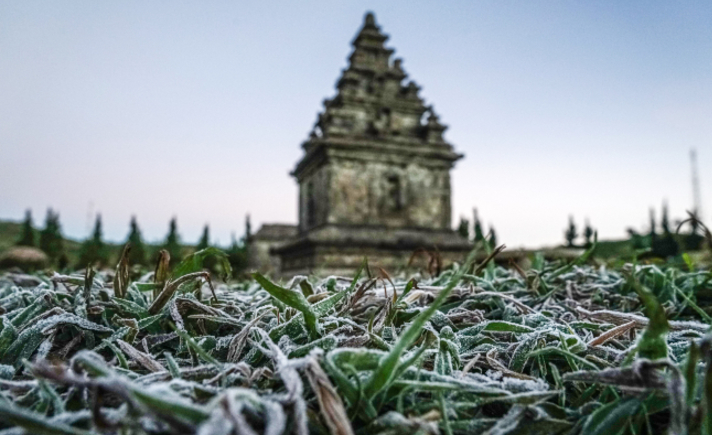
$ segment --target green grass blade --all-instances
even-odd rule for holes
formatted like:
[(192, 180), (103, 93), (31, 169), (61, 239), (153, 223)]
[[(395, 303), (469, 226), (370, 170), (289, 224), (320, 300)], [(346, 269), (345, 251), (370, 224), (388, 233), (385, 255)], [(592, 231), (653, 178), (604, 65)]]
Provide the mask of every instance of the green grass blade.
[(385, 356), (364, 387), (364, 394), (367, 399), (373, 398), (384, 386), (388, 384), (396, 370), (401, 356), (406, 351), (419, 335), (426, 323), (433, 315), (450, 294), (453, 289), (460, 281), (462, 277), (472, 262), (474, 257), (472, 252), (463, 266), (454, 274), (446, 287), (442, 290), (431, 304), (417, 316), (402, 334), (389, 353)]

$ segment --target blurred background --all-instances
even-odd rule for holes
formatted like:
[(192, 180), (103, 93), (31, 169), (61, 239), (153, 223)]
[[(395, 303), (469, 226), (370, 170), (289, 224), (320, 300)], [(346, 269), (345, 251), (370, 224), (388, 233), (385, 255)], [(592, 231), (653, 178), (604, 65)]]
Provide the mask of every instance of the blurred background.
[(172, 217), (182, 243), (197, 244), (209, 224), (208, 243), (227, 247), (245, 233), (245, 215), (250, 215), (253, 229), (266, 222), (297, 222), (297, 183), (288, 175), (303, 152), (299, 147), (311, 128), (324, 98), (331, 97), (366, 10), (372, 10), (410, 77), (423, 87), (421, 94), (449, 127), (445, 137), (465, 156), (453, 170), (453, 228), (463, 217), (471, 222), (474, 206), (486, 228), (496, 227), (497, 239), (511, 247), (551, 246), (565, 243), (564, 233), (572, 216), (580, 234), (587, 220), (603, 239), (628, 239), (630, 228), (642, 234), (650, 231), (650, 208), (659, 223), (666, 202), (670, 225), (694, 208), (691, 150), (697, 150), (701, 214), (712, 216), (712, 174), (712, 85), (712, 3), (705, 1), (674, 2), (654, 1), (557, 3), (541, 1), (520, 2), (326, 1), (97, 2), (0, 2), (0, 227), (7, 243), (16, 243), (21, 222), (30, 208), (35, 228), (45, 228), (49, 207), (58, 215), (62, 236), (79, 241), (90, 238), (100, 214), (102, 238), (115, 243), (126, 241), (133, 215), (145, 241), (164, 243)]

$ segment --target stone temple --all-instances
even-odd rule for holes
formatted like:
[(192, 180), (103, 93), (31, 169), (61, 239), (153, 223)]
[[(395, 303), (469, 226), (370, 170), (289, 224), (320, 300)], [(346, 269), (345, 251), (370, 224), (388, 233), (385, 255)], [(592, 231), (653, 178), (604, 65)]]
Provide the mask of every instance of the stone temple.
[(392, 273), (404, 268), (415, 251), (424, 250), (438, 252), (444, 264), (461, 260), (472, 246), (451, 228), (451, 193), (450, 170), (461, 157), (443, 137), (446, 126), (442, 124), (431, 106), (426, 105), (419, 95), (419, 86), (407, 79), (401, 59), (392, 59), (393, 50), (384, 45), (389, 36), (382, 33), (373, 14), (367, 13), (361, 28), (352, 43), (353, 49), (348, 65), (336, 83), (336, 96), (324, 101), (324, 108), (307, 140), (302, 145), (304, 154), (292, 172), (299, 186), (299, 225), (264, 225), (250, 240), (251, 267), (277, 275), (290, 276), (297, 274), (352, 274), (367, 256), (370, 266), (379, 266)]

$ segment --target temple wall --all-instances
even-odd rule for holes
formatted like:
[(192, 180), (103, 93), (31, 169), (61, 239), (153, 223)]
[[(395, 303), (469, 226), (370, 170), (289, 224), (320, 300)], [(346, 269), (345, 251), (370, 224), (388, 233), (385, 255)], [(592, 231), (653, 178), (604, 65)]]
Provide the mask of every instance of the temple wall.
[(331, 184), (325, 188), (331, 205), (326, 215), (326, 222), (330, 224), (379, 225), (390, 227), (405, 227), (435, 229), (446, 229), (450, 227), (450, 181), (448, 169), (428, 167), (415, 163), (401, 165), (370, 161), (346, 160), (335, 160), (329, 166), (329, 176), (321, 178)]
[(329, 204), (329, 194), (330, 172), (328, 166), (322, 166), (316, 170), (308, 177), (301, 181), (299, 192), (299, 227), (300, 231), (304, 231), (325, 224), (328, 218)]
[(279, 256), (273, 255), (270, 253), (270, 249), (281, 244), (280, 242), (261, 240), (255, 240), (248, 244), (248, 269), (251, 271), (257, 271), (266, 275), (273, 275), (279, 273), (281, 269), (281, 260)]
[[(322, 276), (335, 275), (352, 276), (366, 257), (370, 267), (374, 270), (381, 268), (395, 275), (405, 272), (406, 274), (418, 271), (426, 271), (433, 266), (430, 255), (426, 253), (419, 253), (415, 255), (413, 250), (405, 249), (400, 250), (356, 247), (320, 247), (308, 252), (300, 252), (284, 256), (281, 276), (286, 279), (298, 274), (306, 275), (315, 274)], [(440, 251), (441, 268), (445, 269), (455, 263), (462, 264), (467, 256), (467, 251)]]

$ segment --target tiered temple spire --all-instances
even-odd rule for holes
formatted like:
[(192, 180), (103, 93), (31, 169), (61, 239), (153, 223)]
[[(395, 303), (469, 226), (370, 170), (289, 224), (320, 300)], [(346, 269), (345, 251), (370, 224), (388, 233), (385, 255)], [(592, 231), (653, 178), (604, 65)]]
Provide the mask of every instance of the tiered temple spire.
[[(419, 94), (420, 87), (412, 81), (405, 82), (407, 75), (403, 69), (401, 59), (391, 59), (394, 50), (384, 46), (389, 37), (382, 33), (372, 13), (367, 13), (362, 27), (352, 43), (354, 49), (349, 58), (349, 64), (337, 82), (337, 95), (324, 101), (324, 110), (320, 115), (310, 136), (311, 140), (349, 137), (354, 138), (394, 138), (448, 146), (441, 136), (446, 127), (440, 123), (432, 108), (425, 105)], [(430, 114), (425, 120), (424, 114)]]
[(271, 254), (279, 256), (280, 270), (285, 274), (310, 274), (317, 268), (330, 274), (352, 273), (365, 257), (390, 271), (406, 266), (413, 253), (424, 247), (436, 250), (445, 263), (462, 260), (463, 253), (471, 251), (470, 243), (452, 230), (450, 169), (461, 157), (442, 136), (446, 129), (431, 106), (426, 105), (419, 95), (420, 87), (408, 79), (401, 60), (393, 57), (394, 50), (385, 46), (388, 36), (382, 33), (373, 15), (368, 12), (352, 43), (353, 49), (337, 83), (336, 95), (324, 101), (324, 108), (310, 136), (302, 145), (304, 153), (292, 173), (299, 185), (299, 223), (297, 235), (274, 249)]

